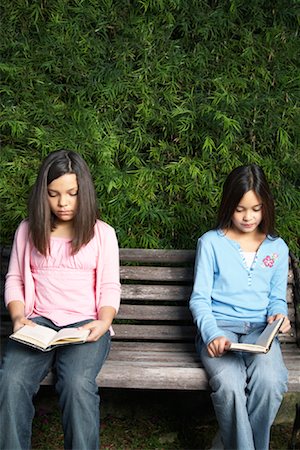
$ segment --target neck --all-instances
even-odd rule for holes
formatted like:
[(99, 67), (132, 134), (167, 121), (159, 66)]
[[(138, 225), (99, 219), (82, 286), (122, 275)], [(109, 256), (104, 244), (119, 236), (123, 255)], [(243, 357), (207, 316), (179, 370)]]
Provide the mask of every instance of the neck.
[(239, 243), (242, 249), (242, 250), (246, 251), (251, 252), (257, 251), (259, 247), (266, 237), (266, 235), (258, 229), (250, 233), (246, 233), (240, 232), (240, 231), (233, 228), (228, 228), (230, 229), (225, 230), (225, 234), (228, 238), (233, 240)]
[(52, 230), (51, 235), (52, 236), (60, 237), (64, 237), (72, 239), (74, 234), (73, 221), (64, 222), (60, 221), (57, 221), (55, 224), (55, 228)]

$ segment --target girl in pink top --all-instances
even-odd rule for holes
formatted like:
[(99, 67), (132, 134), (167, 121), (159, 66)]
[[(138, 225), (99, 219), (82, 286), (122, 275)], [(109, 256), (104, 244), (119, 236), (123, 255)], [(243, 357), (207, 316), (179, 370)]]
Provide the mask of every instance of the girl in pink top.
[(38, 390), (40, 383), (52, 366), (56, 370), (56, 385), (61, 409), (66, 449), (91, 450), (99, 449), (99, 395), (95, 380), (109, 352), (112, 329), (111, 324), (118, 310), (120, 302), (119, 264), (118, 245), (114, 229), (98, 219), (96, 196), (89, 169), (80, 155), (72, 151), (61, 150), (50, 153), (43, 162), (29, 200), (29, 219), (22, 222), (16, 231), (5, 288), (5, 301), (11, 317), (14, 332), (26, 325), (34, 326), (38, 324), (47, 326), (56, 330), (67, 327), (82, 327), (90, 332), (85, 344), (64, 346), (44, 352), (10, 340), (7, 345), (0, 371), (0, 402), (3, 430), (0, 437), (0, 449), (30, 449), (32, 421), (34, 416), (33, 397)]

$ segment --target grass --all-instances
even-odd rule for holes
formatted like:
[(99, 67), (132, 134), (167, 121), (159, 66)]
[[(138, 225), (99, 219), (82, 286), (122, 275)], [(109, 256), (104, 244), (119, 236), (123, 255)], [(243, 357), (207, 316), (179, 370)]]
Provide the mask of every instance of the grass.
[[(195, 449), (209, 449), (217, 429), (217, 425), (208, 393), (155, 391), (151, 392), (138, 391), (110, 390), (101, 390), (102, 403), (101, 408), (102, 418), (100, 432), (102, 450), (146, 450), (154, 449), (158, 450)], [(32, 450), (63, 450), (63, 433), (60, 421), (60, 414), (55, 393), (52, 388), (42, 387), (36, 399), (36, 415), (33, 426)], [(292, 428), (292, 422), (273, 425), (270, 450), (287, 450)], [(296, 448), (300, 449), (300, 445)]]

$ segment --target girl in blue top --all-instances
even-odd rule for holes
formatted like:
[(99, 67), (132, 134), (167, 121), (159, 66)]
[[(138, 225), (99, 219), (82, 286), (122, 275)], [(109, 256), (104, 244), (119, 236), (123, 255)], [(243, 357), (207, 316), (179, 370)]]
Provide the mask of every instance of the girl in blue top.
[(285, 318), (280, 330), (283, 334), (291, 328), (287, 315), (286, 292), (288, 269), (288, 247), (281, 238), (274, 236), (274, 203), (264, 173), (259, 166), (253, 164), (236, 168), (230, 173), (225, 182), (216, 228), (204, 234), (198, 241), (195, 269), (194, 286), (190, 301), (190, 308), (198, 330), (197, 349), (208, 375), (212, 393), (212, 399), (219, 426), (222, 443), (225, 449), (254, 450), (265, 450), (269, 448), (270, 429), (281, 403), (283, 394), (287, 389), (288, 374), (282, 358), (279, 341), (274, 339), (270, 352), (262, 355), (240, 352), (227, 352), (232, 342), (241, 342), (254, 343), (266, 325), (281, 317)]

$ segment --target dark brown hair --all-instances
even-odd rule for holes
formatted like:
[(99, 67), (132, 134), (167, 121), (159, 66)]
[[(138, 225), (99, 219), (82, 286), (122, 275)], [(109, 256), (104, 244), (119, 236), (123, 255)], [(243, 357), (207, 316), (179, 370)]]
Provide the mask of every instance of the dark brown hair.
[(226, 229), (230, 228), (232, 224), (231, 220), (235, 210), (244, 194), (251, 190), (261, 199), (263, 207), (262, 210), (262, 220), (259, 226), (260, 230), (267, 235), (274, 236), (275, 234), (274, 228), (275, 224), (274, 202), (270, 190), (269, 186), (264, 173), (261, 167), (255, 164), (252, 164), (244, 166), (240, 166), (234, 169), (228, 176), (224, 184), (222, 197), (217, 220), (217, 229)]
[(74, 235), (72, 242), (72, 250), (73, 254), (78, 252), (80, 248), (91, 240), (94, 234), (94, 227), (98, 214), (96, 195), (93, 183), (89, 169), (82, 157), (77, 152), (66, 150), (59, 150), (51, 153), (45, 158), (40, 168), (37, 179), (31, 192), (28, 205), (28, 214), (30, 235), (34, 245), (40, 253), (46, 256), (50, 250), (50, 233), (55, 227), (56, 216), (51, 212), (48, 200), (48, 191), (47, 186), (54, 180), (65, 174), (75, 174), (77, 179), (78, 188), (77, 207), (77, 211), (73, 221)]

